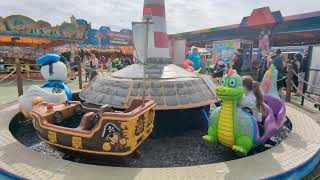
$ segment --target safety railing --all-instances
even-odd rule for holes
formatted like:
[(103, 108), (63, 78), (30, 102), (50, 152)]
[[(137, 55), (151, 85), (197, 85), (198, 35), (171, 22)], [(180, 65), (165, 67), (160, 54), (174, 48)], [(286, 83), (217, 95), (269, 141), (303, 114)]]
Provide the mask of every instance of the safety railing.
[[(35, 76), (39, 78), (33, 78), (31, 74), (39, 74), (42, 72), (39, 70), (35, 70), (31, 67), (39, 67), (40, 70), (40, 65), (36, 64), (20, 64), (19, 60), (16, 59), (16, 64), (1, 64), (2, 68), (0, 72), (4, 73), (10, 73), (4, 76), (5, 77), (2, 76), (0, 80), (0, 87), (5, 87), (12, 84), (16, 82), (19, 96), (23, 94), (23, 80), (26, 81), (40, 82), (44, 82), (47, 80), (42, 79), (42, 77), (37, 75)], [(67, 65), (67, 69), (68, 75), (67, 81), (69, 81), (72, 75), (70, 66)]]
[(306, 99), (315, 104), (320, 105), (320, 102), (317, 101), (309, 97), (299, 90), (299, 88), (295, 85), (293, 81), (291, 81), (292, 87), (294, 87), (296, 89), (297, 93), (304, 97)]
[(0, 80), (0, 87), (4, 87), (9, 85), (13, 83), (14, 82), (16, 81), (14, 80), (12, 80), (8, 82), (3, 83), (1, 83), (5, 81), (10, 77), (16, 72), (16, 69), (12, 69), (14, 70), (9, 74), (4, 77)]
[[(304, 99), (305, 99), (315, 104), (315, 107), (319, 107), (320, 106), (320, 102), (308, 96), (305, 92), (306, 88), (307, 90), (309, 86), (315, 89), (320, 89), (320, 87), (318, 87), (315, 85), (307, 81), (303, 78), (296, 72), (292, 69), (292, 65), (289, 65), (288, 68), (288, 73), (286, 77), (287, 78), (286, 85), (287, 85), (286, 90), (286, 100), (287, 102), (291, 102), (291, 98), (292, 88), (294, 88), (298, 95), (299, 95), (302, 97), (301, 101), (301, 105), (304, 105)], [(303, 83), (304, 89), (303, 91), (298, 87), (296, 85), (293, 81), (293, 77), (295, 76), (298, 78), (299, 82), (299, 83)]]

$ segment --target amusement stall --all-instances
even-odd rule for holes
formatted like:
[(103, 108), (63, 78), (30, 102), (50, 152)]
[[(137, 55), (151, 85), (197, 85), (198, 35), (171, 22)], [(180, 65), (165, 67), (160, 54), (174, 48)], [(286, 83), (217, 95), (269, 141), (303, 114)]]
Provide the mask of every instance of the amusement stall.
[[(103, 63), (104, 65), (103, 58), (107, 61), (114, 61), (123, 60), (130, 61), (129, 65), (133, 63), (133, 53), (134, 49), (132, 39), (132, 30), (127, 29), (123, 29), (118, 32), (116, 31), (112, 31), (110, 27), (102, 26), (98, 29), (89, 29), (85, 40), (77, 44), (76, 44), (74, 48), (77, 54), (81, 54), (83, 59), (84, 58), (88, 59), (93, 53), (99, 61), (101, 70), (103, 70)], [(73, 46), (67, 45), (63, 46), (59, 47), (58, 46), (57, 51), (66, 55), (68, 57)], [(123, 64), (129, 64), (127, 63), (120, 63)]]
[[(35, 64), (35, 59), (44, 54), (55, 52), (53, 47), (61, 46), (67, 44), (73, 44), (84, 39), (86, 36), (87, 30), (90, 29), (90, 25), (84, 20), (76, 19), (73, 15), (70, 19), (71, 23), (65, 22), (57, 26), (51, 26), (51, 24), (45, 21), (36, 21), (28, 17), (20, 15), (13, 15), (4, 18), (0, 16), (0, 57), (4, 63), (2, 67), (4, 73), (13, 72), (17, 63), (22, 66), (21, 72), (36, 72), (40, 69)], [(26, 76), (35, 78), (39, 76), (39, 73), (26, 73), (21, 76)], [(14, 74), (10, 78), (16, 79)], [(6, 73), (0, 77), (7, 76)]]

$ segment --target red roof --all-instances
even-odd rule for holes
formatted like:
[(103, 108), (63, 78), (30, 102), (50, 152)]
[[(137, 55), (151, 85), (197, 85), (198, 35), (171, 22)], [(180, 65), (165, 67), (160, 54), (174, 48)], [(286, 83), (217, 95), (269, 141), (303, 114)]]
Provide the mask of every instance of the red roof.
[(272, 25), (276, 23), (276, 21), (272, 13), (272, 12), (269, 7), (264, 7), (262, 8), (254, 9), (252, 13), (248, 18), (248, 20), (246, 24), (246, 26), (266, 26), (264, 25), (268, 24)]

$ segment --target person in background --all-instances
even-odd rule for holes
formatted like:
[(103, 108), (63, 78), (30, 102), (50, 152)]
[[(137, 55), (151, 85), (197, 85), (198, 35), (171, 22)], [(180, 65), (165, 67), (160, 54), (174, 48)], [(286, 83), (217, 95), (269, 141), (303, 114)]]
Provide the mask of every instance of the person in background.
[(270, 52), (268, 56), (267, 57), (267, 68), (268, 70), (273, 62), (272, 57), (274, 56), (274, 52)]
[(224, 74), (224, 73), (226, 70), (226, 66), (222, 60), (220, 58), (215, 64), (212, 70), (211, 71), (213, 79), (220, 78), (222, 78)]
[(259, 87), (259, 83), (253, 80), (254, 79), (250, 76), (244, 76), (242, 77), (243, 81), (243, 85), (245, 93), (243, 97), (241, 98), (239, 102), (239, 106), (242, 108), (248, 108), (252, 111), (253, 115), (257, 121), (258, 122), (262, 122), (262, 114), (264, 110), (263, 103), (263, 97)]
[(263, 78), (266, 71), (267, 71), (270, 66), (272, 62), (271, 56), (272, 58), (272, 53), (267, 53), (269, 52), (264, 50), (262, 53), (262, 57), (259, 64), (258, 69), (258, 76), (257, 81), (260, 82), (261, 82)]
[(98, 69), (99, 62), (95, 55), (96, 54), (90, 54), (90, 60), (89, 58), (91, 68)]
[(68, 62), (67, 63), (67, 58), (62, 55), (64, 54), (60, 54), (60, 58), (61, 56), (60, 61), (63, 62), (66, 66)]
[(295, 61), (295, 62), (298, 68), (298, 72), (299, 71), (301, 67), (301, 63), (303, 59), (303, 56), (299, 53), (297, 53), (297, 55), (296, 53), (294, 57)]
[(198, 52), (198, 48), (197, 48), (193, 46), (191, 49), (192, 51), (193, 52), (189, 53), (187, 59), (193, 62), (193, 65), (192, 65), (195, 71), (199, 70), (201, 67), (201, 60), (200, 56)]
[(90, 76), (90, 81), (98, 74), (97, 71), (99, 65), (98, 60), (95, 55), (96, 54), (91, 54), (90, 57), (90, 61), (89, 59), (90, 63), (91, 70), (90, 73), (91, 71)]
[[(296, 74), (300, 75), (299, 74), (301, 68), (301, 64), (303, 57), (302, 55), (298, 53), (299, 54), (295, 54), (294, 59), (293, 66), (293, 70)], [(298, 87), (299, 85), (299, 77), (297, 75), (293, 74), (293, 79), (292, 79), (295, 86)], [(297, 89), (294, 87), (293, 86), (294, 93), (298, 93), (297, 92), (298, 89)], [(299, 92), (297, 95), (299, 96)]]
[(192, 53), (192, 49), (197, 47), (193, 46), (192, 46), (190, 50), (190, 52), (189, 50), (186, 54), (186, 57), (184, 58), (188, 59), (188, 56)]
[(85, 55), (84, 49), (83, 51), (82, 47), (78, 53), (78, 55), (79, 55), (81, 59), (81, 63), (85, 62), (84, 61)]
[(300, 64), (299, 75), (301, 78), (299, 80), (299, 91), (302, 92), (303, 92), (303, 89), (305, 77), (306, 74), (307, 64), (309, 60), (309, 55), (308, 50), (307, 48), (304, 52), (304, 57), (302, 59)]
[[(296, 57), (295, 56), (294, 60), (291, 60), (290, 63), (292, 66), (292, 71), (296, 74), (293, 74), (292, 79), (293, 84), (297, 87), (298, 87), (298, 82), (299, 84), (298, 80), (298, 76), (294, 75), (299, 73), (298, 72), (299, 69)], [(293, 86), (292, 88), (294, 93), (298, 92), (297, 91), (297, 89)]]
[(281, 53), (282, 53), (280, 49), (279, 48), (276, 52), (276, 55), (272, 57), (272, 62), (275, 66), (278, 71), (278, 80), (282, 79), (284, 80), (278, 81), (277, 86), (277, 87), (279, 91), (281, 87), (285, 87), (286, 81), (286, 80), (282, 78), (285, 76), (284, 71), (284, 61), (282, 55), (281, 57)]
[(278, 71), (279, 72), (283, 72), (284, 66), (283, 57), (281, 57), (282, 52), (279, 48), (276, 52), (276, 56), (275, 54), (272, 58), (272, 62), (275, 66)]
[(105, 56), (102, 56), (101, 58), (101, 62), (104, 70), (105, 69), (106, 69), (107, 60), (106, 60)]
[(89, 81), (90, 75), (91, 70), (89, 69), (91, 69), (90, 62), (86, 55), (84, 57), (83, 64), (84, 62), (85, 74), (85, 80), (87, 83), (88, 79)]
[(4, 63), (5, 64), (3, 59), (0, 57), (0, 71), (4, 71), (5, 69)]
[(243, 50), (241, 49), (237, 49), (237, 50), (232, 59), (232, 69), (236, 70), (239, 75), (241, 75), (242, 71), (243, 59)]
[(107, 72), (112, 72), (112, 61), (110, 57), (108, 57), (106, 65)]
[(134, 64), (134, 62), (133, 58), (129, 58), (130, 62), (130, 65)]

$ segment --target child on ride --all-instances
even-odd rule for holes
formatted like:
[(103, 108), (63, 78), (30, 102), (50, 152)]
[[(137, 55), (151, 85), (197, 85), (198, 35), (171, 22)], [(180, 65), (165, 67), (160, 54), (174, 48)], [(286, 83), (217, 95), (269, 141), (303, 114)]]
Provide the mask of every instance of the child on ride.
[(245, 93), (244, 95), (239, 102), (240, 107), (244, 108), (248, 108), (252, 111), (253, 115), (256, 119), (258, 122), (262, 122), (263, 104), (263, 97), (259, 87), (259, 83), (253, 80), (254, 79), (250, 76), (244, 76), (243, 79), (243, 85)]

